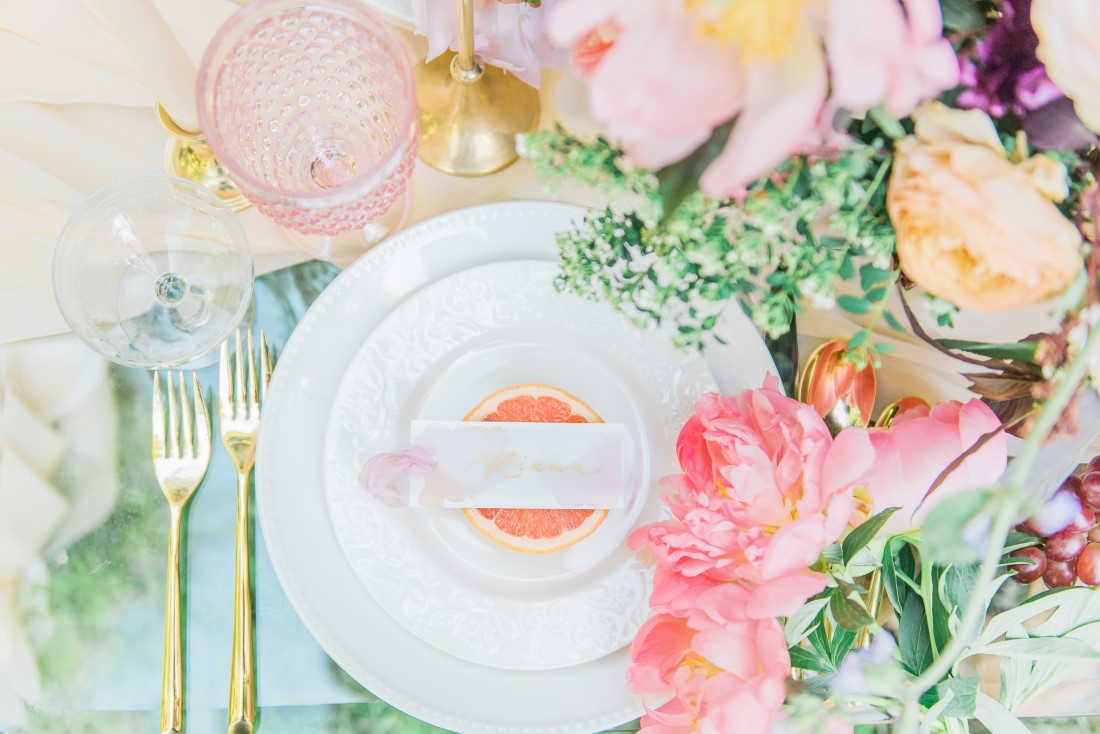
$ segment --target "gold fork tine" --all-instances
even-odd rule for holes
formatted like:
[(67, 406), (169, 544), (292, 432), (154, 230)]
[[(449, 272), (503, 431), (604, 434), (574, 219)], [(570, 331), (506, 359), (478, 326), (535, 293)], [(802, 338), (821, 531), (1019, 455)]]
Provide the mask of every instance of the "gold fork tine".
[(229, 353), (228, 339), (221, 344), (218, 377), (218, 388), (219, 414), (223, 417), (232, 417), (233, 411), (233, 398), (231, 369)]
[(155, 370), (152, 401), (152, 454), (154, 459), (165, 457), (165, 418), (160, 383), (159, 371)]
[(254, 418), (258, 418), (259, 414), (259, 407), (257, 393), (257, 381), (252, 328), (249, 328), (247, 335), (247, 355), (248, 389), (247, 393), (249, 417)]
[(194, 456), (192, 434), (191, 407), (187, 395), (186, 383), (182, 370), (179, 373), (179, 392), (181, 424), (180, 428), (182, 445), (181, 446), (181, 453), (184, 458), (190, 458)]
[(179, 433), (177, 413), (177, 400), (171, 371), (169, 370), (167, 374), (168, 427), (169, 442), (168, 447), (168, 454), (169, 458), (179, 458), (180, 454), (179, 449)]
[(260, 395), (261, 402), (266, 402), (266, 394), (268, 385), (270, 381), (273, 367), (271, 354), (266, 337), (265, 331), (261, 329), (260, 337), (261, 347), (261, 372)]
[(238, 328), (236, 334), (236, 354), (234, 358), (234, 371), (235, 377), (233, 387), (233, 394), (235, 406), (235, 414), (237, 418), (245, 418), (245, 400), (246, 398), (244, 368), (241, 332)]
[(201, 460), (208, 460), (211, 449), (211, 429), (208, 411), (204, 401), (196, 372), (192, 373), (193, 379), (193, 385), (192, 390), (195, 415), (195, 443), (197, 448), (196, 457)]

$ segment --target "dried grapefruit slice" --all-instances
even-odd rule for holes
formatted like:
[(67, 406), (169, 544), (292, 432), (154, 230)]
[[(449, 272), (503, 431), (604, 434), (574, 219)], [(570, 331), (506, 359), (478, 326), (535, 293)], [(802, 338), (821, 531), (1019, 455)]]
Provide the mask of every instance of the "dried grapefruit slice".
[[(472, 524), (489, 539), (511, 549), (529, 553), (549, 553), (573, 545), (594, 532), (607, 515), (607, 510), (575, 509), (548, 509), (464, 508), (463, 512)], [(583, 401), (567, 392), (546, 384), (527, 384), (509, 387), (494, 393), (480, 403), (464, 419), (468, 421), (507, 422), (603, 422), (599, 415)]]

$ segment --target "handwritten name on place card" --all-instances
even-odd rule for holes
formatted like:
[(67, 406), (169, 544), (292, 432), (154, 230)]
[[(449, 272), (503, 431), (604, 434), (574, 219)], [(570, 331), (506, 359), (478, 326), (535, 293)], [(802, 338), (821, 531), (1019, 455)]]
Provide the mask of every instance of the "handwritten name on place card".
[(623, 507), (625, 494), (623, 459), (624, 427), (620, 424), (499, 423), (419, 420), (412, 422), (411, 443), (431, 453), (435, 460), (435, 469), (425, 477), (410, 478), (408, 488), (409, 505), (423, 507), (472, 507), (614, 509)]

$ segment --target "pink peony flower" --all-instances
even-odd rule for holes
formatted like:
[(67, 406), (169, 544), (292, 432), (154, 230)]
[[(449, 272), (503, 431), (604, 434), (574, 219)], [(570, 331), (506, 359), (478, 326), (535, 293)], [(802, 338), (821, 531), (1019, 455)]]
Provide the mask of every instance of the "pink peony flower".
[(1003, 433), (997, 435), (950, 473), (942, 484), (924, 501), (925, 496), (939, 474), (968, 449), (983, 435), (998, 428), (1001, 422), (989, 407), (976, 398), (964, 404), (957, 401), (940, 403), (931, 409), (916, 408), (899, 415), (888, 429), (871, 429), (870, 436), (875, 455), (873, 466), (862, 480), (876, 513), (888, 507), (901, 507), (884, 526), (884, 533), (901, 534), (919, 526), (932, 507), (946, 498), (964, 491), (983, 487), (996, 481), (1005, 470), (1007, 462), (1007, 442)]
[[(567, 58), (566, 53), (552, 45), (545, 34), (545, 19), (556, 0), (544, 0), (538, 9), (522, 2), (499, 2), (495, 0), (474, 0), (475, 56), (487, 63), (508, 70), (533, 87), (539, 87), (541, 69), (563, 66)], [(426, 61), (430, 61), (449, 49), (458, 50), (458, 25), (457, 2), (430, 2), (426, 0), (412, 0), (415, 32), (426, 37), (428, 41)]]
[(571, 49), (577, 73), (588, 81), (591, 115), (624, 147), (631, 162), (653, 169), (676, 162), (700, 146), (718, 126), (737, 118), (724, 150), (702, 174), (699, 187), (710, 197), (724, 198), (741, 194), (749, 184), (793, 154), (818, 145), (831, 136), (832, 113), (841, 108), (858, 115), (882, 103), (895, 115), (906, 115), (919, 102), (957, 84), (958, 68), (950, 44), (943, 38), (938, 0), (906, 0), (904, 11), (897, 0), (820, 0), (717, 3), (704, 0), (560, 0), (549, 19), (550, 37), (560, 46)]
[(746, 589), (746, 616), (757, 619), (793, 614), (806, 599), (825, 588), (826, 576), (808, 570), (824, 548), (842, 536), (853, 510), (853, 485), (870, 467), (874, 452), (865, 430), (849, 429), (833, 440), (821, 417), (809, 406), (780, 394), (776, 377), (770, 376), (762, 389), (744, 391), (733, 399), (708, 394), (696, 405), (696, 414), (683, 428), (677, 447), (683, 474), (665, 479), (676, 492), (664, 499), (677, 519), (646, 525), (628, 539), (632, 548), (647, 546), (661, 569), (688, 577), (702, 576), (710, 582), (741, 581)]
[(881, 104), (889, 115), (900, 117), (910, 114), (919, 103), (957, 85), (959, 80), (959, 63), (951, 45), (943, 36), (941, 8), (937, 0), (830, 0), (826, 38), (832, 85), (831, 105), (835, 108), (864, 112)]
[(635, 692), (657, 694), (675, 693), (675, 699), (642, 718), (642, 731), (653, 734), (747, 732), (768, 732), (785, 699), (784, 681), (791, 668), (784, 635), (776, 619), (748, 620), (739, 613), (745, 608), (745, 590), (735, 583), (713, 586), (698, 595), (690, 612), (684, 616), (659, 614), (646, 621), (632, 645), (632, 665), (628, 672), (628, 683)]

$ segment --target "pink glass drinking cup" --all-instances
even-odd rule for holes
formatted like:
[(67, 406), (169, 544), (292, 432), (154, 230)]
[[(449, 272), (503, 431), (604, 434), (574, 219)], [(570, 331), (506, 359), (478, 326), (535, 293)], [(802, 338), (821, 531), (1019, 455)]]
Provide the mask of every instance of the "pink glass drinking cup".
[[(198, 104), (201, 126), (210, 146), (247, 198), (279, 224), (305, 235), (322, 235), (324, 240), (346, 232), (370, 230), (376, 240), (400, 226), (399, 221), (380, 228), (383, 219), (403, 219), (407, 183), (414, 167), (417, 148), (417, 108), (412, 69), (404, 46), (376, 15), (352, 0), (256, 0), (237, 11), (217, 32), (204, 56), (199, 73)], [(373, 244), (368, 236), (359, 238), (360, 248)]]

